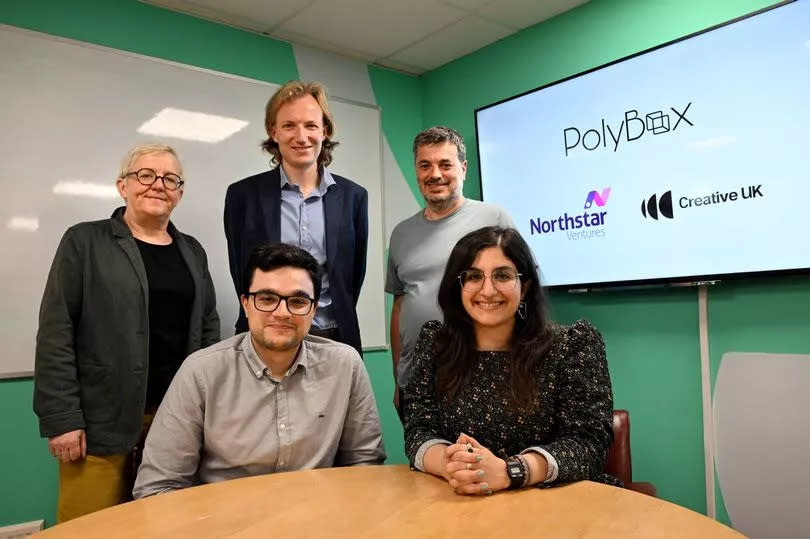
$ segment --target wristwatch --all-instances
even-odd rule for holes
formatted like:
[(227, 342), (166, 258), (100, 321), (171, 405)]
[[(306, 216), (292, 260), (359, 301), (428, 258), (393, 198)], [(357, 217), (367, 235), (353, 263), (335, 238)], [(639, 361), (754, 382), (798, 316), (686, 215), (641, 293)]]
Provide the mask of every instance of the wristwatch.
[(515, 489), (520, 488), (524, 485), (526, 478), (526, 471), (521, 461), (515, 457), (509, 457), (506, 461), (506, 469), (510, 482), (509, 489)]

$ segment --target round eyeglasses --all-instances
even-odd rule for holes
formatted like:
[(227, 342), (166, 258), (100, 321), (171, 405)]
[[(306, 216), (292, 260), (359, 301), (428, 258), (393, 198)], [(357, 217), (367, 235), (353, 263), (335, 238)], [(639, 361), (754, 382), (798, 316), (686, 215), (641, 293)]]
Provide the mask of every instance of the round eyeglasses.
[(258, 291), (260, 292), (248, 292), (247, 295), (253, 297), (253, 302), (256, 309), (263, 312), (273, 312), (277, 310), (283, 300), (286, 304), (287, 309), (291, 314), (301, 316), (309, 314), (315, 302), (315, 300), (305, 296), (284, 296), (274, 293)]
[(481, 270), (473, 269), (465, 270), (459, 273), (458, 278), (463, 289), (469, 292), (476, 292), (482, 289), (486, 278), (489, 277), (494, 287), (501, 292), (509, 292), (515, 289), (519, 280), (522, 275), (511, 268), (498, 268), (488, 275)]
[(147, 168), (142, 168), (137, 171), (129, 172), (123, 177), (135, 176), (138, 182), (145, 186), (151, 187), (158, 179), (161, 179), (165, 188), (172, 191), (180, 189), (185, 182), (181, 177), (173, 173), (167, 173), (161, 176), (156, 173), (153, 169)]

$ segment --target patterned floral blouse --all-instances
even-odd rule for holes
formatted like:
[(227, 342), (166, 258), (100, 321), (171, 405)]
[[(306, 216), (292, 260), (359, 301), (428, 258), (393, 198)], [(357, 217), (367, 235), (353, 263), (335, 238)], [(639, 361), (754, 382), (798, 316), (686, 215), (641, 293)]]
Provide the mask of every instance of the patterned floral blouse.
[(427, 322), (422, 328), (415, 350), (415, 371), (405, 393), (405, 439), (406, 451), (412, 466), (421, 445), (438, 438), (454, 442), (462, 432), (473, 437), (499, 457), (505, 458), (533, 447), (542, 448), (556, 459), (559, 472), (554, 484), (587, 479), (614, 484), (620, 484), (615, 478), (602, 473), (605, 459), (613, 438), (612, 421), (613, 397), (602, 337), (588, 321), (580, 320), (570, 326), (554, 325), (553, 330), (553, 343), (545, 360), (537, 367), (538, 393), (535, 410), (525, 415), (512, 408), (507, 390), (509, 377), (508, 352), (478, 352), (470, 383), (460, 391), (451, 403), (437, 398), (435, 392), (435, 366), (433, 349), (441, 324), (436, 321)]

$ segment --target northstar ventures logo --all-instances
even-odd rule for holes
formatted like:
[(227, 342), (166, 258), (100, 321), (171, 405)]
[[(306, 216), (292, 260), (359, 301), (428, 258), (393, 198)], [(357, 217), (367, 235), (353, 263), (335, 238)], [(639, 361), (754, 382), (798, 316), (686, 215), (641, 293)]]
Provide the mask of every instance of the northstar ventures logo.
[[(565, 232), (569, 240), (600, 238), (606, 235), (604, 228), (598, 228), (604, 226), (607, 211), (601, 211), (591, 212), (585, 211), (581, 214), (570, 216), (567, 212), (553, 219), (547, 220), (540, 218), (530, 219), (530, 225), (531, 235), (538, 234), (548, 234), (556, 232)], [(584, 209), (589, 210), (595, 203), (600, 209), (606, 205), (611, 191), (611, 187), (606, 187), (600, 192), (594, 190), (590, 191), (586, 197)]]
[(595, 128), (588, 129), (583, 132), (577, 127), (567, 127), (563, 131), (565, 157), (579, 147), (583, 148), (588, 151), (594, 151), (600, 147), (608, 148), (608, 137), (612, 143), (614, 152), (616, 152), (620, 144), (633, 142), (639, 139), (647, 132), (657, 135), (673, 132), (680, 126), (684, 125), (695, 126), (686, 116), (692, 102), (689, 102), (681, 111), (672, 106), (668, 108), (674, 115), (660, 110), (648, 113), (642, 119), (637, 109), (627, 110), (624, 114), (624, 119), (616, 126), (612, 126), (602, 117), (601, 122), (601, 129)]
[[(682, 209), (701, 207), (763, 197), (762, 184), (755, 186), (744, 186), (737, 190), (725, 192), (717, 191), (708, 195), (703, 195), (695, 197), (681, 196), (678, 200), (678, 207)], [(661, 215), (668, 219), (674, 219), (674, 210), (671, 189), (658, 197), (656, 193), (641, 202), (641, 212), (644, 218), (651, 218), (657, 221)]]

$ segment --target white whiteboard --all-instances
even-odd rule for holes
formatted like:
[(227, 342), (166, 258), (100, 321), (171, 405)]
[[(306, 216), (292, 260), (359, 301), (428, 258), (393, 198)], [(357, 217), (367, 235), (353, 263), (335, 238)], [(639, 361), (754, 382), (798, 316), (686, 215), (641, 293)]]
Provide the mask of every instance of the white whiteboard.
[[(0, 186), (3, 195), (0, 204), (0, 321), (0, 344), (0, 378), (32, 374), (39, 305), (53, 255), (64, 230), (77, 222), (107, 218), (122, 202), (113, 189), (121, 156), (138, 141), (163, 140), (176, 148), (184, 165), (185, 195), (171, 218), (180, 230), (196, 237), (206, 249), (216, 290), (223, 338), (232, 335), (239, 305), (230, 276), (222, 219), (225, 191), (230, 183), (270, 168), (269, 157), (258, 148), (265, 135), (263, 124), (265, 102), (279, 86), (0, 25)], [(358, 307), (362, 341), (366, 350), (387, 347), (384, 294), (384, 258), (381, 125), (379, 108), (329, 96), (337, 127), (335, 140), (339, 141), (330, 170), (363, 185), (369, 192), (369, 241), (367, 271)], [(247, 121), (241, 130), (217, 143), (137, 133), (142, 125), (167, 107)], [(79, 182), (108, 186), (112, 197), (58, 194)]]

